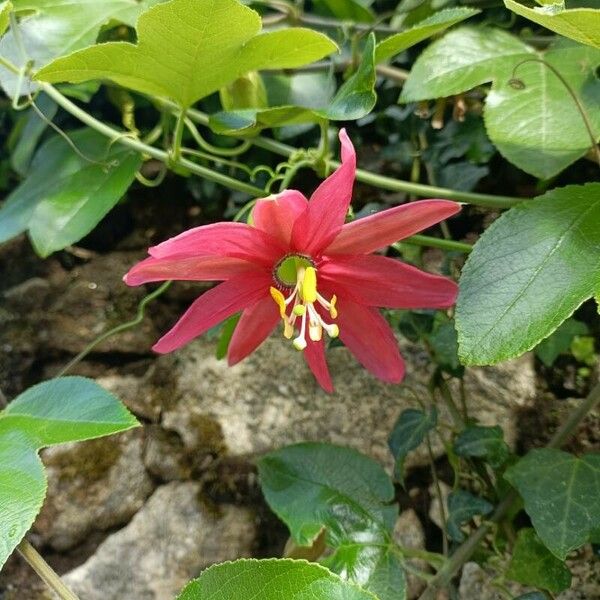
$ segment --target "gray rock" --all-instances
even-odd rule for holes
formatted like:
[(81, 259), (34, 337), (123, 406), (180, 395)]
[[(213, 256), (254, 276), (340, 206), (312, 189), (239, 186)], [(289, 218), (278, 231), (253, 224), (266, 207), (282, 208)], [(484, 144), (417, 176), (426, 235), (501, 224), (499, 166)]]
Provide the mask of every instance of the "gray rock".
[(40, 537), (40, 541), (51, 544), (56, 550), (66, 550), (81, 542), (93, 531), (102, 531), (125, 524), (142, 506), (153, 489), (153, 484), (144, 467), (142, 460), (142, 430), (134, 430), (121, 434), (80, 443), (73, 443), (56, 446), (45, 451), (43, 458), (47, 467), (48, 483), (48, 495), (41, 513), (36, 521), (35, 530)]
[(211, 564), (241, 557), (251, 556), (256, 533), (253, 514), (248, 509), (231, 506), (220, 507), (220, 514), (216, 515), (201, 504), (199, 497), (200, 484), (189, 482), (173, 482), (158, 488), (146, 504), (125, 528), (108, 537), (85, 563), (65, 576), (64, 580), (82, 600), (166, 600), (174, 597), (187, 582)]
[[(463, 566), (459, 588), (459, 596), (460, 600), (505, 600), (506, 596), (493, 585), (493, 574), (488, 572), (474, 562), (468, 562)], [(506, 582), (506, 586), (512, 597), (516, 597), (529, 591), (533, 588), (526, 588), (514, 582)]]
[(571, 557), (567, 560), (567, 565), (572, 573), (573, 577), (570, 589), (564, 591), (557, 595), (556, 600), (595, 600), (600, 598), (600, 559), (592, 550), (591, 545), (586, 545), (577, 552), (575, 556)]
[[(425, 534), (419, 518), (414, 510), (410, 509), (401, 513), (395, 525), (393, 536), (396, 542), (404, 548), (416, 550), (425, 550)], [(426, 586), (426, 582), (418, 577), (414, 573), (407, 572), (407, 600), (413, 600), (417, 599)], [(415, 559), (407, 562), (420, 571), (429, 572), (428, 564), (422, 560)]]
[[(431, 375), (431, 362), (423, 351), (414, 346), (403, 344), (403, 354), (407, 364), (407, 376), (402, 385), (389, 385), (375, 379), (357, 363), (345, 348), (336, 348), (328, 353), (328, 359), (337, 391), (330, 395), (320, 389), (299, 355), (279, 336), (267, 340), (250, 358), (231, 368), (214, 357), (214, 342), (200, 339), (175, 353), (174, 378), (177, 383), (177, 397), (172, 406), (163, 412), (163, 423), (170, 429), (177, 431), (188, 446), (208, 442), (199, 432), (198, 419), (210, 417), (215, 423), (214, 433), (222, 432), (222, 441), (214, 437), (207, 444), (212, 447), (221, 443), (232, 455), (252, 455), (299, 441), (314, 440), (350, 445), (391, 467), (391, 458), (387, 445), (388, 432), (403, 409), (418, 406), (416, 398), (426, 403), (431, 400), (427, 385)], [(516, 361), (510, 361), (497, 367), (468, 369), (465, 386), (470, 413), (484, 424), (501, 424), (510, 443), (515, 439), (515, 407), (530, 404), (535, 392), (535, 381), (531, 358), (527, 355)], [(408, 456), (407, 467), (427, 464), (429, 458), (423, 445)], [(444, 453), (441, 443), (434, 435), (432, 440), (436, 456)], [(440, 419), (449, 421), (447, 410), (440, 406)]]

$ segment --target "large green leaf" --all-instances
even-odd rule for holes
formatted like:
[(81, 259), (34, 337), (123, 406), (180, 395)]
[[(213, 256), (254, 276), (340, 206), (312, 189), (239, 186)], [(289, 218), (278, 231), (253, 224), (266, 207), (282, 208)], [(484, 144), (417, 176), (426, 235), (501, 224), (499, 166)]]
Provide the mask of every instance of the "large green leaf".
[(8, 27), (9, 21), (9, 14), (13, 7), (12, 3), (8, 0), (4, 0), (6, 1), (0, 2), (0, 36), (2, 36), (6, 31)]
[(405, 83), (400, 98), (402, 102), (411, 102), (449, 96), (461, 93), (496, 79), (510, 79), (514, 65), (523, 60), (536, 56), (535, 51), (514, 36), (498, 28), (464, 26), (449, 32), (441, 39), (430, 44), (419, 57), (413, 66), (409, 77)]
[[(600, 50), (584, 46), (564, 40), (542, 55), (547, 64), (539, 60), (522, 63), (514, 72), (514, 78), (497, 78), (487, 98), (484, 114), (488, 135), (501, 153), (510, 161), (535, 177), (548, 178), (558, 173), (587, 152), (600, 137), (600, 82), (594, 73), (600, 62)], [(584, 117), (570, 94), (565, 82), (577, 96), (585, 113)], [(586, 124), (586, 118), (591, 128), (592, 140)], [(561, 80), (551, 68), (555, 69), (562, 76)]]
[[(0, 43), (0, 54), (18, 66), (24, 66), (25, 62), (32, 61), (34, 68), (39, 68), (53, 59), (94, 43), (102, 26), (113, 20), (133, 26), (142, 11), (162, 0), (13, 0), (15, 10), (35, 11), (34, 15), (21, 20), (19, 27), (22, 41), (25, 49), (26, 57), (22, 55), (15, 41), (14, 32), (9, 32)], [(0, 68), (0, 83), (9, 96), (20, 95), (33, 91), (36, 86), (24, 83), (21, 89), (17, 91), (18, 77), (4, 69)]]
[(176, 600), (248, 600), (252, 598), (263, 600), (377, 600), (375, 596), (353, 584), (343, 581), (336, 575), (319, 565), (300, 560), (280, 559), (266, 559), (262, 560), (243, 559), (216, 565), (204, 571), (199, 578), (189, 583)]
[(549, 2), (543, 2), (544, 6), (531, 8), (525, 6), (514, 0), (504, 0), (505, 6), (514, 12), (549, 29), (566, 37), (600, 49), (600, 10), (591, 8), (582, 8), (566, 9), (564, 0), (557, 0)]
[(433, 15), (421, 21), (409, 29), (390, 36), (378, 43), (376, 48), (375, 59), (377, 63), (387, 60), (422, 41), (480, 12), (478, 9), (463, 7), (451, 8), (439, 11)]
[(263, 493), (272, 510), (286, 523), (295, 542), (301, 545), (310, 545), (324, 527), (327, 531), (327, 542), (335, 551), (326, 564), (366, 588), (378, 594), (380, 600), (402, 600), (404, 588), (396, 590), (396, 596), (386, 594), (385, 589), (391, 589), (391, 581), (399, 584), (404, 581), (404, 574), (393, 549), (391, 534), (398, 512), (398, 506), (393, 504), (394, 490), (391, 480), (379, 464), (352, 449), (317, 443), (304, 443), (291, 446), (272, 452), (261, 459), (258, 465)]
[(533, 529), (526, 528), (519, 531), (509, 566), (506, 574), (508, 578), (523, 584), (547, 590), (554, 593), (558, 593), (570, 587), (571, 583), (571, 573), (564, 563), (555, 557), (543, 544)]
[(11, 402), (0, 414), (0, 524), (0, 568), (31, 526), (42, 505), (46, 490), (45, 474), (37, 452), (40, 448), (53, 444), (89, 439), (126, 430), (138, 425), (137, 421), (118, 400), (91, 380), (81, 377), (64, 377), (47, 381), (30, 388)]
[(557, 449), (540, 449), (531, 451), (515, 465), (508, 469), (505, 476), (512, 485), (516, 487), (524, 501), (525, 509), (530, 517), (538, 535), (553, 554), (562, 560), (573, 550), (589, 541), (591, 533), (600, 527), (600, 454), (589, 454), (579, 458)]
[[(364, 48), (361, 62), (356, 72), (343, 84), (332, 98), (321, 98), (322, 106), (314, 106), (314, 97), (305, 97), (306, 105), (300, 104), (304, 98), (298, 98), (299, 105), (290, 104), (262, 109), (256, 108), (222, 112), (211, 115), (209, 123), (213, 131), (222, 134), (254, 134), (267, 127), (279, 127), (303, 123), (314, 123), (323, 120), (353, 120), (361, 118), (370, 112), (375, 104), (377, 96), (374, 89), (376, 78), (374, 59), (375, 35), (370, 33)], [(290, 89), (290, 98), (298, 97), (297, 90)], [(318, 76), (313, 80), (322, 81), (322, 77)], [(317, 98), (323, 95), (317, 91)]]
[[(585, 154), (593, 144), (592, 139), (600, 140), (600, 112), (596, 109), (600, 101), (600, 82), (595, 75), (595, 69), (600, 63), (600, 51), (565, 40), (559, 41), (545, 53), (537, 52), (512, 35), (499, 29), (462, 27), (451, 32), (427, 48), (416, 62), (402, 91), (401, 100), (405, 102), (442, 97), (462, 92), (484, 83), (492, 82), (492, 88), (487, 98), (484, 113), (487, 128), (490, 138), (504, 156), (524, 171), (541, 178), (549, 178)], [(577, 96), (585, 115), (581, 111), (571, 92)], [(586, 117), (591, 129), (591, 136), (586, 125)]]
[(78, 150), (79, 154), (60, 136), (56, 136), (45, 142), (35, 155), (26, 178), (7, 198), (0, 211), (0, 243), (5, 241), (28, 229), (34, 248), (42, 256), (46, 256), (79, 240), (92, 230), (95, 226), (121, 198), (133, 180), (141, 162), (141, 156), (112, 143), (104, 137), (89, 129), (74, 132), (70, 136)]
[(39, 448), (54, 444), (100, 437), (135, 427), (138, 422), (129, 411), (111, 394), (91, 380), (82, 377), (74, 376), (50, 380), (31, 387), (10, 403), (0, 414), (0, 437), (11, 431), (17, 431), (28, 438), (35, 447)]
[(0, 529), (0, 568), (2, 567), (14, 549), (32, 525), (42, 505), (45, 496), (46, 482), (43, 466), (35, 450), (26, 438), (17, 432), (8, 432), (0, 435), (0, 521), (2, 525)]
[(404, 462), (408, 453), (418, 447), (423, 441), (428, 432), (432, 430), (437, 424), (437, 410), (433, 406), (429, 412), (416, 409), (407, 409), (402, 412), (395, 424), (389, 437), (388, 444), (395, 460), (394, 477), (404, 485)]
[(323, 34), (303, 28), (289, 28), (260, 34), (261, 20), (257, 13), (236, 0), (173, 0), (154, 7), (142, 14), (137, 23), (138, 43), (111, 42), (86, 48), (54, 61), (36, 74), (38, 79), (53, 82), (67, 81), (75, 83), (95, 79), (109, 79), (121, 85), (147, 94), (170, 98), (185, 107), (234, 81), (246, 72), (261, 69), (294, 68), (319, 59), (335, 50), (337, 46)]
[(592, 296), (600, 284), (600, 183), (557, 188), (536, 199), (525, 202), (506, 212), (487, 229), (475, 246), (462, 271), (456, 314), (460, 358), (466, 364), (491, 364), (520, 355), (549, 335), (583, 302)]

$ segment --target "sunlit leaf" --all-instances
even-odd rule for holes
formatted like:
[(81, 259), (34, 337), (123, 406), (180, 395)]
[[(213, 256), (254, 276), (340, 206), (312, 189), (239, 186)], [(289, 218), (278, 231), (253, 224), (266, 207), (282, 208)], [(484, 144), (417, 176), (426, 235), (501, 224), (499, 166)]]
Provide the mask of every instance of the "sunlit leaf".
[(291, 28), (261, 33), (261, 20), (256, 12), (234, 0), (172, 0), (164, 4), (160, 4), (143, 13), (137, 22), (138, 43), (134, 44), (123, 42), (110, 42), (86, 48), (54, 61), (37, 73), (37, 78), (49, 82), (69, 81), (75, 83), (92, 79), (108, 79), (126, 87), (146, 94), (169, 98), (185, 107), (234, 81), (247, 72), (261, 69), (294, 68), (319, 59), (336, 50), (336, 45), (323, 34), (304, 28)]
[(8, 0), (4, 0), (6, 1), (0, 2), (0, 36), (2, 36), (6, 31), (8, 27), (9, 21), (9, 15), (13, 7), (12, 3)]

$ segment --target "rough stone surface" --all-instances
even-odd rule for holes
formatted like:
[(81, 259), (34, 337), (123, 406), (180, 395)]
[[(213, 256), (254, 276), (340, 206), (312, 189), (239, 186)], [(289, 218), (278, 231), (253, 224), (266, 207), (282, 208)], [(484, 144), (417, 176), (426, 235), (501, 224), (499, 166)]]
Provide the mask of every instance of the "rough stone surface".
[[(459, 596), (460, 600), (505, 600), (506, 596), (492, 585), (493, 576), (481, 567), (476, 562), (468, 562), (463, 566), (459, 588)], [(507, 587), (510, 592), (512, 597), (516, 597), (528, 591), (532, 591), (532, 588), (526, 588), (513, 582), (507, 582)]]
[(432, 483), (428, 489), (431, 501), (428, 515), (431, 521), (441, 529), (445, 528), (445, 516), (447, 519), (447, 501), (451, 491), (451, 487), (442, 481), (439, 481), (439, 486), (443, 503), (443, 511), (441, 505), (439, 492), (436, 485)]
[[(388, 432), (403, 409), (418, 406), (415, 397), (427, 403), (430, 397), (427, 386), (431, 373), (431, 365), (426, 353), (414, 346), (403, 344), (403, 352), (407, 365), (407, 378), (400, 387), (383, 383), (370, 376), (343, 347), (329, 351), (328, 358), (337, 392), (330, 395), (321, 390), (297, 353), (280, 337), (272, 337), (246, 360), (232, 368), (214, 358), (214, 343), (200, 338), (176, 354), (174, 379), (177, 383), (177, 399), (172, 407), (163, 412), (163, 422), (178, 432), (188, 445), (198, 444), (198, 419), (211, 418), (218, 427), (214, 427), (210, 447), (221, 444), (233, 455), (252, 455), (291, 443), (307, 440), (317, 440), (350, 445), (390, 466), (391, 460), (387, 445)], [(465, 386), (470, 413), (484, 424), (501, 424), (509, 444), (515, 440), (515, 407), (530, 404), (535, 393), (535, 379), (530, 355), (495, 367), (468, 369)], [(427, 450), (422, 447), (408, 456), (407, 466), (427, 464)], [(434, 450), (437, 455), (444, 453), (441, 444), (434, 438)], [(441, 419), (449, 420), (445, 410), (441, 408)]]
[(576, 556), (567, 560), (567, 565), (570, 569), (573, 576), (571, 588), (562, 592), (557, 595), (557, 600), (595, 600), (600, 598), (600, 558), (592, 550), (591, 546), (587, 545), (577, 552)]
[(164, 600), (173, 598), (188, 581), (210, 564), (251, 555), (256, 535), (254, 517), (250, 510), (229, 505), (220, 507), (220, 515), (215, 515), (199, 502), (199, 484), (191, 482), (173, 482), (158, 488), (143, 508), (126, 527), (106, 539), (88, 561), (65, 576), (65, 582), (84, 600)]
[[(401, 513), (396, 523), (393, 534), (395, 541), (404, 548), (421, 550), (425, 550), (425, 534), (421, 523), (415, 511), (410, 509)], [(413, 574), (407, 571), (407, 600), (415, 600), (425, 588), (425, 582)], [(421, 560), (413, 560), (409, 563), (421, 571), (428, 571), (428, 567), (427, 563)]]
[(153, 489), (153, 484), (144, 467), (142, 460), (143, 432), (139, 429), (117, 435), (85, 442), (60, 445), (46, 450), (43, 457), (47, 467), (48, 483), (48, 496), (35, 525), (35, 530), (42, 542), (49, 544), (58, 550), (68, 549), (83, 541), (90, 532), (107, 530), (125, 523), (140, 509)]

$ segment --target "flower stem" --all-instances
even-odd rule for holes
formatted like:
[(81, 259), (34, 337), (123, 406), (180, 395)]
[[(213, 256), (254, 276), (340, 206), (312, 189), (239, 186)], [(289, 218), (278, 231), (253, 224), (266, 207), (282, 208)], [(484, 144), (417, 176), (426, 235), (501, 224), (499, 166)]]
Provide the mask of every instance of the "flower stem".
[(79, 600), (77, 596), (67, 587), (53, 569), (47, 563), (37, 551), (27, 540), (23, 539), (20, 543), (17, 548), (21, 555), (48, 587), (54, 591), (61, 600)]
[[(511, 490), (497, 507), (491, 518), (477, 529), (464, 543), (460, 545), (447, 562), (429, 583), (426, 589), (420, 596), (418, 600), (436, 600), (437, 592), (448, 584), (457, 572), (469, 559), (486, 536), (493, 528), (495, 524), (502, 520), (511, 509), (518, 498), (517, 491)], [(550, 448), (558, 448), (565, 442), (594, 407), (600, 403), (600, 384), (597, 384), (576, 410), (571, 414), (567, 420), (557, 431), (546, 447)]]

